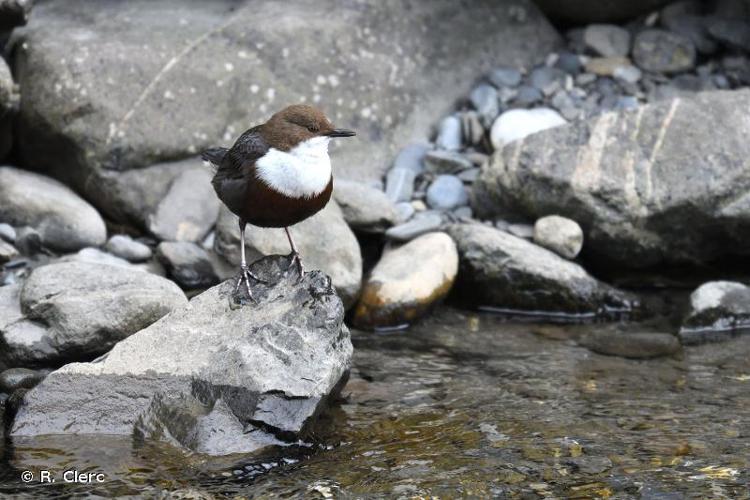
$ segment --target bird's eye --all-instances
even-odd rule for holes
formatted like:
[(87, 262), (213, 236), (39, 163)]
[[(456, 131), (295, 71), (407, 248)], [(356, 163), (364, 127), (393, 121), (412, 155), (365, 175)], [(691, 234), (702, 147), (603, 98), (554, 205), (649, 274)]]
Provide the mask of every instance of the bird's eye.
[(318, 130), (317, 126), (311, 125), (307, 127), (308, 131), (312, 133), (317, 132)]

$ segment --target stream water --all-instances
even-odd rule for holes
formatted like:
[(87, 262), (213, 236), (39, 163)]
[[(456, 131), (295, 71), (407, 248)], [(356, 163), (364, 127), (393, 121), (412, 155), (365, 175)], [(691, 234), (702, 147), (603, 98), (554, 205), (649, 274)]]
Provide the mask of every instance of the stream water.
[[(0, 465), (0, 496), (39, 498), (94, 495), (174, 498), (275, 497), (350, 498), (376, 497), (615, 498), (750, 498), (750, 335), (722, 343), (689, 348), (675, 357), (641, 361), (598, 355), (578, 346), (574, 337), (599, 325), (551, 326), (507, 322), (494, 316), (444, 309), (410, 331), (384, 333), (353, 332), (355, 355), (351, 376), (339, 404), (329, 412), (308, 444), (270, 450), (260, 456), (213, 458), (186, 456), (165, 445), (149, 444), (134, 449), (129, 438), (45, 438), (7, 444)], [(22, 484), (20, 476), (23, 470), (49, 469), (60, 476), (65, 469), (104, 473), (103, 482), (90, 484)]]

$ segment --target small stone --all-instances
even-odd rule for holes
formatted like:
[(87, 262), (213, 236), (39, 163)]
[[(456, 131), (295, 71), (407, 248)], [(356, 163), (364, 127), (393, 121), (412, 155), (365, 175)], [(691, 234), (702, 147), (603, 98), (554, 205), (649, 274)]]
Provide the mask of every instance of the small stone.
[(425, 164), (429, 172), (441, 174), (448, 173), (453, 173), (473, 167), (473, 163), (467, 158), (461, 154), (449, 151), (436, 150), (428, 152), (425, 156)]
[(498, 95), (496, 89), (490, 85), (486, 84), (481, 84), (471, 91), (469, 98), (474, 108), (480, 115), (484, 125), (490, 126), (499, 113), (499, 108)]
[(690, 308), (687, 316), (684, 320), (679, 333), (682, 343), (688, 345), (725, 340), (742, 331), (750, 331), (750, 287), (738, 282), (726, 281), (714, 281), (703, 284), (690, 295)]
[(610, 459), (606, 457), (588, 456), (585, 455), (577, 457), (572, 457), (563, 459), (563, 463), (567, 465), (572, 466), (576, 473), (592, 475), (600, 474), (612, 468), (613, 465)]
[(521, 72), (514, 68), (506, 67), (508, 68), (497, 68), (488, 74), (488, 80), (496, 87), (516, 87), (521, 83), (522, 77)]
[(592, 83), (597, 80), (597, 74), (587, 72), (577, 75), (576, 80), (576, 85), (583, 87), (588, 85)]
[(130, 237), (126, 235), (113, 235), (106, 243), (105, 248), (112, 254), (116, 256), (132, 262), (142, 262), (152, 258), (152, 251), (148, 246), (134, 240)]
[(534, 87), (524, 85), (519, 88), (516, 98), (514, 102), (519, 106), (526, 107), (534, 104), (540, 102), (543, 98), (542, 92)]
[(461, 147), (461, 123), (458, 117), (454, 116), (445, 117), (440, 124), (438, 135), (435, 142), (438, 148), (450, 151), (458, 151)]
[(214, 248), (216, 233), (215, 231), (211, 231), (203, 240), (201, 243), (202, 248), (206, 250), (211, 250)]
[(455, 244), (448, 234), (438, 232), (423, 235), (404, 245), (384, 254), (372, 271), (354, 313), (354, 324), (362, 328), (375, 328), (394, 327), (413, 323), (444, 298), (449, 292), (458, 272), (458, 255)]
[(406, 202), (400, 202), (395, 205), (395, 207), (397, 218), (398, 223), (402, 223), (407, 221), (414, 215), (416, 211), (412, 203)]
[(636, 359), (647, 359), (673, 355), (682, 348), (677, 337), (670, 333), (646, 332), (631, 332), (621, 331), (617, 328), (609, 328), (603, 327), (582, 337), (579, 342), (592, 351), (601, 354)]
[(522, 139), (534, 133), (554, 127), (566, 124), (566, 120), (555, 111), (548, 108), (538, 108), (529, 110), (521, 110), (519, 109), (507, 111), (500, 115), (494, 123), (491, 130), (491, 141), (493, 146), (496, 150), (500, 150), (506, 145), (511, 142)]
[(362, 183), (345, 180), (335, 180), (333, 196), (341, 208), (347, 224), (353, 229), (367, 233), (376, 234), (381, 234), (389, 227), (393, 226), (396, 222), (396, 214), (393, 203), (384, 192)]
[(637, 67), (630, 65), (626, 66), (620, 66), (614, 69), (613, 76), (617, 79), (628, 83), (633, 84), (637, 83), (642, 78), (642, 73)]
[(424, 201), (422, 200), (414, 200), (410, 203), (417, 212), (426, 211), (427, 207)]
[(580, 226), (573, 220), (563, 217), (554, 215), (538, 218), (533, 228), (533, 238), (534, 242), (550, 250), (567, 259), (573, 259), (580, 253), (583, 243), (583, 232)]
[(386, 195), (392, 202), (409, 201), (412, 197), (416, 175), (415, 171), (409, 168), (395, 167), (389, 170), (386, 177)]
[(631, 110), (635, 109), (639, 107), (639, 103), (638, 99), (632, 96), (622, 96), (617, 99), (615, 104), (614, 109), (619, 110)]
[(564, 71), (568, 74), (574, 76), (578, 75), (581, 71), (583, 67), (580, 57), (576, 54), (568, 52), (562, 52), (558, 59), (554, 66)]
[(0, 373), (0, 393), (3, 392), (9, 394), (18, 389), (31, 389), (45, 378), (44, 373), (35, 370), (24, 368), (11, 368)]
[(211, 261), (206, 251), (196, 244), (191, 242), (161, 242), (157, 248), (156, 255), (160, 262), (166, 267), (169, 276), (183, 288), (190, 289), (206, 288), (218, 283), (219, 279), (214, 269)]
[(442, 218), (439, 213), (428, 211), (423, 212), (419, 212), (409, 221), (403, 224), (393, 227), (386, 231), (385, 236), (392, 240), (405, 242), (413, 239), (426, 233), (438, 230), (442, 225)]
[(707, 26), (708, 31), (712, 37), (730, 48), (747, 51), (750, 47), (750, 23), (741, 19), (732, 19), (726, 18), (714, 17), (708, 19)]
[(559, 90), (552, 98), (551, 103), (556, 109), (562, 113), (564, 109), (565, 110), (575, 109), (575, 103), (569, 94), (563, 90)]
[(641, 32), (636, 36), (633, 48), (633, 58), (636, 64), (643, 70), (658, 73), (675, 73), (688, 70), (694, 67), (696, 55), (695, 47), (689, 39), (682, 35), (658, 29), (650, 29)]
[(475, 151), (465, 152), (466, 159), (467, 157), (471, 161), (473, 165), (480, 166), (485, 164), (489, 159), (489, 155), (479, 152)]
[(431, 208), (441, 210), (450, 210), (459, 206), (468, 204), (468, 195), (462, 181), (457, 177), (453, 175), (439, 175), (431, 184), (427, 192), (427, 203)]
[(533, 238), (534, 234), (534, 226), (527, 224), (521, 224), (517, 223), (508, 225), (507, 232), (517, 237), (529, 240)]
[(459, 219), (471, 219), (473, 215), (473, 212), (470, 206), (462, 206), (457, 208), (453, 212), (454, 216)]
[(622, 57), (615, 57), (605, 58), (601, 57), (599, 58), (592, 58), (587, 61), (585, 65), (587, 72), (602, 76), (612, 76), (617, 68), (630, 65), (630, 60)]
[(594, 24), (587, 26), (584, 32), (584, 40), (588, 48), (598, 55), (605, 57), (623, 57), (627, 56), (630, 50), (631, 38), (630, 33), (626, 30), (616, 25), (602, 24)]
[(485, 135), (485, 129), (478, 113), (474, 111), (461, 113), (462, 133), (463, 140), (466, 144), (473, 145), (480, 144)]
[(516, 88), (503, 87), (498, 90), (498, 96), (502, 104), (506, 105), (517, 97), (519, 92)]
[(8, 262), (19, 255), (18, 250), (11, 244), (5, 241), (0, 240), (0, 265), (4, 264)]
[(98, 264), (134, 269), (131, 263), (126, 260), (93, 247), (89, 247), (81, 250), (75, 254), (65, 256), (60, 259), (61, 262), (78, 262)]
[(471, 183), (475, 182), (481, 172), (480, 168), (474, 167), (476, 168), (471, 168), (463, 171), (457, 174), (457, 176), (462, 182), (471, 184)]
[(669, 20), (662, 19), (662, 25), (670, 31), (686, 37), (692, 41), (698, 51), (703, 54), (708, 55), (714, 54), (718, 49), (718, 45), (716, 41), (712, 39), (709, 33), (706, 20), (704, 17), (696, 15), (682, 15)]
[(559, 88), (561, 88), (565, 80), (566, 74), (565, 72), (559, 69), (546, 66), (536, 68), (532, 71), (529, 77), (529, 81), (533, 87), (539, 90), (545, 95), (550, 95)]
[(411, 170), (416, 174), (420, 173), (424, 170), (423, 159), (426, 153), (429, 149), (428, 145), (420, 144), (409, 144), (400, 150), (394, 161), (393, 169), (401, 168)]
[(16, 238), (16, 233), (15, 229), (11, 225), (4, 223), (0, 223), (0, 239), (4, 240), (10, 243), (14, 243)]

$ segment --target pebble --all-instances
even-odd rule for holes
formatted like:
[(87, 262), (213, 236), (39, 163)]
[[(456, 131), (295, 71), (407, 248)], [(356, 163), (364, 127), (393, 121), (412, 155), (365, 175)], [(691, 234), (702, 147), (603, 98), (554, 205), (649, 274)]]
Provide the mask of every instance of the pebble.
[(407, 221), (414, 215), (416, 211), (412, 203), (406, 202), (400, 202), (395, 205), (396, 216), (398, 223), (402, 223)]
[(133, 268), (133, 266), (126, 260), (94, 247), (83, 248), (77, 253), (62, 257), (60, 260), (64, 262), (84, 262), (89, 263), (104, 264), (112, 266), (128, 268)]
[(18, 250), (11, 244), (5, 241), (0, 240), (0, 265), (8, 262), (19, 255)]
[(452, 212), (454, 216), (460, 219), (471, 219), (473, 215), (473, 212), (470, 206), (462, 206), (457, 208)]
[(469, 183), (470, 184), (475, 182), (481, 172), (480, 168), (475, 167), (460, 172), (457, 175), (458, 178), (465, 183)]
[(533, 227), (533, 239), (535, 243), (550, 250), (567, 259), (574, 259), (581, 251), (583, 244), (583, 232), (580, 226), (573, 220), (563, 217), (555, 215), (550, 215), (538, 219)]
[(455, 116), (448, 116), (442, 120), (436, 141), (436, 146), (440, 149), (452, 151), (458, 151), (461, 147), (461, 123), (459, 118)]
[(499, 108), (498, 95), (496, 89), (490, 85), (486, 84), (481, 84), (472, 90), (469, 96), (472, 105), (480, 115), (484, 125), (489, 126), (499, 113)]
[(630, 50), (631, 38), (630, 33), (626, 30), (616, 25), (604, 24), (593, 24), (586, 27), (584, 31), (584, 41), (587, 47), (598, 55), (605, 57), (623, 57), (627, 56)]
[(396, 157), (392, 169), (401, 168), (414, 171), (414, 173), (419, 174), (424, 170), (423, 159), (426, 153), (430, 149), (427, 145), (415, 143), (406, 146), (400, 150)]
[(492, 127), (490, 136), (493, 147), (498, 150), (511, 142), (522, 139), (531, 134), (568, 123), (558, 112), (548, 108), (536, 108), (529, 110), (517, 109), (504, 112), (497, 118)]
[(463, 170), (473, 168), (473, 162), (461, 154), (449, 151), (435, 150), (428, 152), (425, 156), (425, 164), (428, 171), (441, 174), (446, 173), (454, 173)]
[(625, 66), (619, 66), (613, 70), (613, 75), (616, 79), (632, 84), (634, 84), (641, 80), (642, 74), (641, 70), (636, 67), (631, 65)]
[(507, 67), (497, 68), (490, 72), (487, 79), (495, 86), (499, 88), (502, 87), (516, 87), (521, 83), (522, 77), (521, 72), (514, 68)]
[(129, 236), (120, 234), (110, 237), (105, 246), (107, 251), (116, 256), (132, 262), (142, 262), (152, 258), (152, 250), (146, 245), (134, 240)]
[(614, 108), (617, 110), (630, 110), (635, 109), (639, 107), (639, 103), (638, 99), (632, 96), (622, 96), (617, 99)]
[(624, 66), (629, 66), (631, 63), (628, 58), (618, 57), (607, 57), (609, 58), (600, 57), (598, 58), (591, 58), (585, 63), (586, 72), (601, 76), (612, 76), (617, 68)]
[(520, 87), (517, 94), (514, 103), (520, 106), (530, 106), (539, 102), (544, 98), (540, 90), (534, 87), (525, 85)]
[(646, 332), (627, 332), (621, 331), (614, 327), (603, 327), (584, 336), (578, 341), (584, 346), (594, 352), (601, 354), (636, 359), (646, 359), (673, 355), (680, 350), (681, 346), (677, 337), (670, 333)]
[(9, 394), (18, 389), (31, 389), (45, 378), (45, 374), (39, 371), (25, 368), (11, 368), (0, 373), (0, 391)]
[(156, 253), (157, 258), (166, 268), (170, 277), (182, 287), (189, 289), (205, 288), (218, 283), (219, 279), (214, 269), (210, 258), (206, 251), (197, 244), (190, 242), (161, 242), (157, 248)]
[(462, 133), (463, 141), (470, 145), (476, 145), (481, 143), (485, 133), (485, 129), (478, 113), (474, 111), (461, 113)]
[(532, 239), (534, 235), (534, 226), (527, 224), (517, 224), (508, 224), (506, 231), (511, 234), (517, 237), (525, 239)]
[(0, 223), (0, 238), (10, 243), (14, 243), (16, 238), (16, 232), (14, 228), (10, 225), (6, 223)]
[(566, 76), (565, 72), (557, 68), (545, 66), (536, 68), (532, 71), (529, 77), (529, 81), (533, 87), (539, 90), (545, 95), (550, 95), (563, 85)]
[(333, 197), (340, 207), (347, 224), (353, 229), (371, 234), (381, 234), (396, 222), (396, 214), (393, 204), (384, 192), (367, 184), (348, 180), (340, 179), (334, 185)]
[(403, 224), (391, 228), (386, 231), (385, 236), (389, 239), (397, 241), (409, 241), (419, 236), (439, 229), (442, 225), (442, 218), (438, 212), (427, 211), (415, 214), (411, 220)]
[(559, 54), (559, 56), (557, 61), (554, 66), (564, 71), (568, 74), (574, 76), (578, 75), (582, 70), (583, 66), (580, 57), (576, 54), (568, 52), (563, 52)]
[(582, 73), (576, 76), (576, 84), (582, 87), (586, 86), (596, 81), (598, 75), (588, 72)]
[(460, 206), (468, 204), (468, 194), (461, 179), (453, 175), (439, 175), (431, 184), (427, 191), (427, 203), (431, 208), (441, 210), (450, 210)]
[(416, 211), (419, 212), (427, 210), (427, 206), (423, 200), (414, 200), (410, 203)]
[(675, 73), (688, 70), (694, 67), (696, 56), (695, 46), (689, 39), (682, 35), (658, 29), (650, 29), (640, 32), (635, 39), (633, 49), (633, 58), (638, 67), (646, 71), (658, 73)]
[(394, 203), (410, 200), (413, 194), (416, 175), (415, 171), (409, 168), (395, 167), (389, 170), (386, 177), (386, 196)]

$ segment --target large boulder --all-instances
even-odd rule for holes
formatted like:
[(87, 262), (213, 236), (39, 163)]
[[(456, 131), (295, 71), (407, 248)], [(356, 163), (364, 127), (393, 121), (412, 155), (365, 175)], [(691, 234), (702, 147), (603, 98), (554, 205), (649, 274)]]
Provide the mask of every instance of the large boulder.
[(96, 246), (104, 244), (106, 240), (106, 229), (104, 221), (97, 211), (87, 202), (82, 199), (69, 188), (56, 180), (34, 173), (21, 170), (11, 167), (0, 167), (0, 220), (15, 226), (31, 226), (39, 232), (43, 245), (59, 251), (75, 251), (87, 246)]
[(475, 78), (498, 62), (528, 67), (559, 43), (559, 36), (529, 1), (463, 3), (448, 0), (340, 2), (336, 0), (283, 2), (259, 0), (239, 5), (235, 0), (212, 1), (182, 0), (111, 2), (64, 0), (39, 4), (26, 27), (18, 32), (13, 54), (15, 74), (23, 91), (18, 126), (18, 153), (25, 163), (65, 179), (110, 215), (120, 212), (123, 197), (139, 198), (139, 192), (101, 191), (116, 184), (112, 178), (155, 163), (194, 155), (207, 146), (233, 141), (243, 130), (262, 121), (284, 105), (304, 101), (321, 105), (336, 123), (358, 130), (360, 139), (336, 146), (333, 163), (339, 175), (358, 180), (379, 178), (400, 146), (418, 138), (468, 90)]
[(750, 288), (743, 283), (728, 281), (716, 281), (705, 283), (699, 287), (691, 294), (689, 310), (679, 331), (680, 338), (683, 344), (696, 344), (723, 340), (742, 332), (750, 332)]
[(582, 267), (530, 242), (500, 230), (479, 224), (456, 224), (449, 227), (449, 233), (457, 243), (460, 259), (459, 270), (456, 288), (461, 298), (477, 305), (490, 307), (507, 313), (579, 319), (593, 318), (616, 319), (636, 313), (639, 305), (637, 298), (597, 280), (588, 274)]
[(11, 366), (39, 365), (44, 366), (58, 365), (66, 361), (91, 359), (106, 352), (119, 341), (149, 325), (171, 311), (185, 306), (188, 302), (182, 291), (169, 280), (132, 268), (87, 262), (71, 262), (52, 263), (36, 268), (20, 289), (15, 285), (0, 288), (0, 312), (6, 311), (0, 323), (0, 360)]
[[(302, 259), (303, 264), (307, 270), (319, 269), (330, 276), (347, 309), (354, 304), (359, 293), (362, 277), (362, 258), (358, 241), (344, 219), (342, 212), (336, 203), (332, 201), (320, 212), (307, 220), (289, 228)], [(247, 261), (251, 262), (266, 255), (275, 254), (289, 254), (291, 250), (283, 228), (261, 228), (248, 225), (245, 232)], [(216, 252), (230, 262), (238, 266), (240, 262), (240, 235), (237, 216), (233, 215), (226, 207), (222, 207), (216, 231), (215, 248)]]
[(748, 254), (747, 236), (750, 232), (750, 127), (746, 111), (750, 105), (750, 90), (699, 93), (692, 99), (674, 99), (619, 113), (606, 113), (595, 118), (544, 131), (509, 145), (495, 154), (474, 185), (473, 208), (482, 217), (519, 215), (532, 219), (552, 213), (571, 218), (579, 223), (587, 236), (586, 247), (595, 257), (627, 267), (647, 267), (664, 263), (677, 264), (709, 261), (730, 254)]
[(118, 344), (107, 356), (92, 363), (72, 363), (50, 374), (45, 381), (26, 394), (10, 431), (12, 437), (48, 434), (92, 434), (133, 435), (142, 438), (161, 439), (198, 453), (221, 454), (253, 451), (269, 444), (277, 444), (302, 437), (327, 400), (343, 386), (353, 352), (348, 329), (344, 324), (344, 309), (328, 277), (318, 271), (310, 272), (298, 284), (296, 273), (286, 273), (288, 261), (275, 255), (254, 264), (251, 270), (272, 284), (253, 286), (259, 304), (237, 305), (231, 296), (234, 282), (229, 280), (193, 298), (188, 307), (182, 308)]

